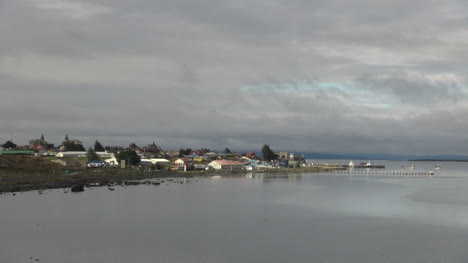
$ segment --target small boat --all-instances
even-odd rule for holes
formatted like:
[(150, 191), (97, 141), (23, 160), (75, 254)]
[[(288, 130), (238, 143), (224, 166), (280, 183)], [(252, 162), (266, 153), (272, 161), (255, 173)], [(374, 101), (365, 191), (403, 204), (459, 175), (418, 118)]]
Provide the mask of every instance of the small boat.
[(440, 170), (440, 165), (438, 163), (435, 167), (436, 170)]
[(351, 160), (348, 164), (349, 169), (350, 168), (354, 168), (354, 162), (352, 161)]
[(414, 169), (415, 167), (414, 163), (413, 165), (412, 163), (409, 167), (409, 169)]

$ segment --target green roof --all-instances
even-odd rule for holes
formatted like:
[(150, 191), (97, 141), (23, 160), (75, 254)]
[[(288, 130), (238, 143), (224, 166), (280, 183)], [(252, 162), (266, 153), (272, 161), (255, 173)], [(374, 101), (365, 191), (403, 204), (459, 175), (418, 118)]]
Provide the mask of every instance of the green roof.
[(0, 154), (6, 154), (17, 155), (34, 154), (34, 151), (30, 150), (2, 150), (4, 151), (0, 151)]

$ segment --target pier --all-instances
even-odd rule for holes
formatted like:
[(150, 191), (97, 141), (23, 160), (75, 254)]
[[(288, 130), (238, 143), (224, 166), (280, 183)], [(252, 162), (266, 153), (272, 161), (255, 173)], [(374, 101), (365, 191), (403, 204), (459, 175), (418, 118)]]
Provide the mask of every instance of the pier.
[(369, 170), (371, 171), (365, 170), (367, 171), (361, 170), (330, 170), (323, 173), (327, 174), (338, 175), (361, 176), (430, 176), (434, 175), (434, 171), (377, 171)]
[[(354, 165), (353, 168), (358, 169), (369, 168), (380, 169), (384, 169), (385, 167), (385, 165)], [(348, 165), (344, 165), (341, 167), (348, 168), (352, 168)]]

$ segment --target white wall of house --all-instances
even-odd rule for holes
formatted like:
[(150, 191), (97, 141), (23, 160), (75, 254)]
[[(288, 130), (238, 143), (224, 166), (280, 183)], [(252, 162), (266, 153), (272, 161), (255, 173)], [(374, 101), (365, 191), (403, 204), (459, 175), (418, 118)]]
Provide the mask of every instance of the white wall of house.
[(67, 157), (86, 157), (86, 152), (84, 151), (70, 151), (68, 152), (60, 152), (56, 154), (56, 157), (62, 158)]
[[(67, 157), (86, 157), (87, 153), (86, 151), (70, 151), (68, 152), (60, 152), (56, 154), (56, 157), (62, 158)], [(115, 158), (115, 157), (114, 153), (102, 152), (96, 152), (97, 155), (102, 158)]]
[(212, 167), (214, 169), (218, 170), (222, 169), (222, 168), (221, 164), (216, 161), (213, 161), (209, 163), (208, 166)]
[(104, 162), (105, 162), (112, 166), (117, 166), (118, 164), (118, 159), (117, 161), (116, 157), (111, 157), (113, 158), (105, 159)]
[(102, 158), (115, 158), (115, 157), (114, 153), (110, 152), (111, 153), (107, 152), (96, 152), (97, 155)]
[(236, 162), (230, 162), (226, 163), (226, 161), (220, 160), (221, 161), (217, 160), (210, 162), (208, 165), (212, 167), (213, 169), (218, 170), (224, 169), (227, 170), (236, 170), (243, 169), (244, 167), (244, 165), (240, 163)]
[(178, 159), (174, 162), (177, 166), (182, 167), (183, 166), (185, 162), (183, 161), (185, 160), (179, 159)]
[(149, 159), (143, 159), (141, 160), (142, 162), (147, 161), (145, 162), (150, 162), (155, 165), (158, 164), (166, 165), (170, 165), (171, 162), (170, 161), (166, 159), (155, 158), (151, 158)]

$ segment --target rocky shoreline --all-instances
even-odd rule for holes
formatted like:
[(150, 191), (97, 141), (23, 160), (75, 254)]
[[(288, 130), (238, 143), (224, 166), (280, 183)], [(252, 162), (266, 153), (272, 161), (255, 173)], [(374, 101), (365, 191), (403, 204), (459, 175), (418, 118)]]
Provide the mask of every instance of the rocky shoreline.
[(10, 182), (5, 185), (0, 185), (0, 193), (10, 193), (31, 191), (35, 190), (58, 189), (72, 189), (72, 187), (81, 186), (88, 188), (89, 187), (111, 186), (118, 185), (125, 185), (148, 184), (149, 179), (160, 179), (164, 181), (165, 178), (175, 178), (182, 177), (179, 175), (160, 175), (136, 176), (132, 175), (124, 176), (118, 175), (120, 176), (104, 176), (100, 178), (90, 177), (81, 177), (77, 176), (72, 178), (61, 179), (55, 178), (51, 178), (50, 180), (34, 182), (22, 182), (24, 181)]
[[(196, 178), (194, 177), (205, 178), (214, 176), (227, 177), (239, 177), (248, 174), (270, 174), (311, 173), (318, 173), (328, 171), (331, 169), (340, 169), (335, 167), (316, 167), (312, 168), (277, 169), (250, 171), (212, 171), (190, 172), (170, 172), (148, 173), (135, 173), (131, 172), (125, 173), (118, 173), (111, 171), (98, 171), (94, 173), (67, 175), (55, 175), (45, 176), (37, 178), (32, 175), (25, 175), (21, 177), (7, 178), (0, 178), (0, 193), (11, 193), (37, 190), (56, 189), (70, 189), (75, 186), (91, 187), (100, 186), (128, 185), (161, 183), (163, 181), (173, 181), (179, 178)], [(177, 183), (182, 182), (179, 179)]]

